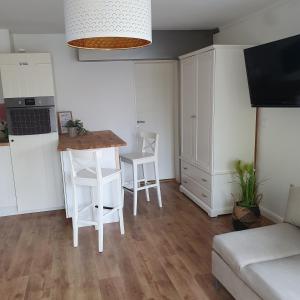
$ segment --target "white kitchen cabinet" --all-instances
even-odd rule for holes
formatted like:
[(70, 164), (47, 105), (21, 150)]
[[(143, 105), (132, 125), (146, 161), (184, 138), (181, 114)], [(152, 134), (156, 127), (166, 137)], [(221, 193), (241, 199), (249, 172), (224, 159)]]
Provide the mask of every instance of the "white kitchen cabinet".
[(180, 57), (181, 63), (181, 183), (180, 190), (183, 192), (201, 207), (212, 217), (231, 212), (233, 204), (231, 193), (236, 192), (236, 185), (233, 181), (233, 162), (238, 159), (249, 161), (254, 161), (256, 112), (251, 106), (243, 52), (244, 46), (225, 46), (219, 45), (205, 48), (195, 52)]
[(11, 54), (0, 54), (0, 69), (3, 97), (6, 98), (26, 97), (45, 96), (54, 96), (54, 90), (52, 69), (50, 53), (35, 53), (31, 54), (23, 53), (13, 53)]
[(60, 164), (59, 155), (57, 151), (58, 137), (57, 131), (49, 134), (18, 136), (10, 136), (11, 153), (18, 207), (18, 213), (45, 211), (64, 208), (62, 178), (60, 168)]
[(17, 204), (15, 191), (13, 171), (12, 166), (10, 148), (9, 146), (4, 146), (0, 145), (0, 189), (1, 193), (0, 198), (0, 216), (14, 214), (17, 212)]

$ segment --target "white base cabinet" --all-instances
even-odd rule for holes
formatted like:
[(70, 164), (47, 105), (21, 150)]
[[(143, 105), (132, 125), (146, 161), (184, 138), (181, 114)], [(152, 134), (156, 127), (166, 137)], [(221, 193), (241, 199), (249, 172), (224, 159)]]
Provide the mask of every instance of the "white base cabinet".
[(17, 204), (15, 190), (13, 172), (11, 159), (10, 146), (0, 146), (0, 189), (1, 193), (0, 198), (0, 216), (15, 214), (17, 211)]
[(181, 64), (181, 183), (180, 190), (195, 202), (212, 217), (222, 214), (230, 213), (233, 207), (232, 194), (236, 192), (237, 185), (233, 181), (233, 164), (235, 160), (254, 161), (256, 110), (251, 107), (243, 52), (244, 46), (224, 46), (218, 45), (205, 48), (195, 52), (180, 57)]
[(0, 189), (1, 193), (0, 198), (0, 216), (55, 210), (64, 208), (62, 179), (59, 155), (57, 150), (58, 138), (58, 134), (54, 131), (53, 133), (27, 136), (10, 136), (10, 146), (0, 146)]
[(59, 154), (57, 150), (58, 138), (58, 133), (55, 132), (47, 134), (20, 136), (10, 136), (10, 141), (16, 192), (17, 199), (18, 213), (23, 213), (59, 209), (64, 208), (62, 179), (60, 169)]

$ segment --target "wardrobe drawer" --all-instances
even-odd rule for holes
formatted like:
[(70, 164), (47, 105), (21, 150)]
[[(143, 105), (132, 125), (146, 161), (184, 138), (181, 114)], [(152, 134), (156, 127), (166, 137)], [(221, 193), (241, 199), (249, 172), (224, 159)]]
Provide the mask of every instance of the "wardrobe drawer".
[(195, 181), (204, 187), (209, 190), (211, 190), (211, 176), (198, 168), (183, 161), (181, 161), (181, 167), (182, 175), (186, 175), (190, 177)]
[(210, 192), (203, 187), (201, 186), (192, 179), (190, 177), (182, 175), (182, 181), (181, 183), (183, 187), (184, 187), (198, 198), (205, 203), (210, 207), (211, 205), (211, 196)]

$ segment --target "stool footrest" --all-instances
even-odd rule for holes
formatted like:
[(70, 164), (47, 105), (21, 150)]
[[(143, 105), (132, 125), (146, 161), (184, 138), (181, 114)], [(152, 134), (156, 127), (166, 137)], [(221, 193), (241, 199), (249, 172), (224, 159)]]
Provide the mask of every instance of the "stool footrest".
[(89, 221), (85, 220), (87, 221), (83, 220), (79, 220), (78, 223), (78, 225), (79, 227), (92, 226), (98, 225), (98, 223), (94, 221)]
[[(145, 185), (137, 188), (137, 191), (143, 190), (151, 188), (154, 188), (158, 186), (155, 182), (155, 184), (149, 184), (149, 183)], [(134, 189), (131, 187), (123, 186), (124, 189), (130, 192), (134, 192)]]
[(141, 187), (138, 187), (137, 191), (138, 189), (138, 191), (147, 189), (157, 187), (157, 186), (156, 182), (155, 184), (147, 184)]

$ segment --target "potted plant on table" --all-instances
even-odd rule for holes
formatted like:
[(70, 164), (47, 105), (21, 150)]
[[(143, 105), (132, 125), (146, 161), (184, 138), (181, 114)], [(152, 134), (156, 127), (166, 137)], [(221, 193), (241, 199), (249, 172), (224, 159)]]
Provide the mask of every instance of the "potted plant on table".
[(256, 171), (253, 163), (244, 163), (239, 160), (235, 164), (235, 172), (239, 186), (240, 190), (239, 194), (233, 195), (234, 201), (234, 206), (232, 220), (233, 226), (235, 230), (241, 230), (248, 229), (255, 226), (259, 220), (261, 215), (260, 212), (259, 205), (262, 199), (262, 194), (258, 194), (258, 188), (259, 184), (256, 177)]
[(78, 135), (83, 135), (87, 133), (87, 130), (84, 128), (83, 123), (82, 121), (77, 119), (78, 120), (72, 121), (74, 120), (69, 120), (66, 125), (66, 126), (68, 129), (69, 135), (70, 137), (74, 137)]

